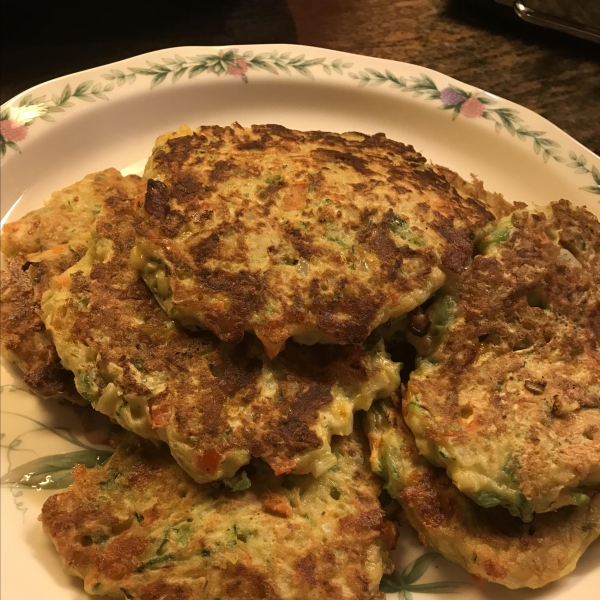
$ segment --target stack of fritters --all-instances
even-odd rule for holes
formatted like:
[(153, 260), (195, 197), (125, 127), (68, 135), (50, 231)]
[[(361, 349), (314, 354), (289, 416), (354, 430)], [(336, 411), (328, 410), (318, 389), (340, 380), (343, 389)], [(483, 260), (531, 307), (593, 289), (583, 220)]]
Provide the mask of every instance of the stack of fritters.
[(106, 198), (110, 196), (133, 197), (142, 192), (144, 187), (141, 178), (134, 176), (124, 177), (114, 168), (86, 176), (80, 181), (53, 194), (43, 208), (32, 212), (15, 222), (7, 223), (2, 230), (1, 249), (6, 258), (6, 270), (1, 271), (0, 312), (1, 343), (3, 355), (23, 372), (25, 383), (36, 393), (44, 397), (63, 397), (77, 403), (84, 402), (73, 386), (73, 375), (62, 367), (50, 337), (46, 331), (39, 312), (41, 297), (48, 288), (52, 277), (61, 273), (81, 259), (87, 251), (92, 238), (92, 228)]
[[(375, 598), (396, 537), (379, 504), (380, 476), (424, 541), (477, 576), (512, 587), (539, 587), (570, 572), (587, 546), (600, 534), (600, 364), (600, 227), (592, 215), (563, 201), (539, 211), (516, 210), (501, 198), (443, 168), (429, 165), (412, 148), (377, 135), (296, 132), (274, 125), (245, 128), (234, 126), (185, 129), (159, 137), (142, 178), (122, 178), (114, 169), (88, 177), (16, 223), (3, 236), (3, 251), (13, 257), (3, 275), (2, 348), (24, 372), (26, 382), (41, 395), (63, 395), (86, 402), (130, 431), (107, 464), (91, 471), (78, 466), (72, 488), (47, 500), (41, 518), (68, 571), (83, 578), (87, 592), (126, 598), (325, 598), (354, 600)], [(399, 341), (417, 348), (417, 365), (399, 398), (400, 370), (384, 346)], [(371, 448), (371, 469), (361, 424), (364, 420)], [(355, 424), (354, 411), (368, 411)]]
[(390, 360), (379, 341), (360, 346), (321, 346), (313, 348), (292, 343), (276, 359), (267, 358), (260, 343), (249, 336), (238, 344), (223, 342), (208, 331), (189, 332), (179, 328), (161, 309), (129, 260), (135, 240), (134, 226), (136, 202), (110, 197), (97, 221), (95, 242), (87, 256), (54, 280), (41, 305), (46, 323), (65, 366), (74, 372), (78, 391), (97, 408), (127, 429), (147, 438), (164, 439), (178, 463), (199, 483), (231, 476), (253, 456), (265, 458), (277, 474), (292, 472), (319, 475), (337, 462), (329, 444), (332, 435), (346, 435), (352, 431), (353, 410), (369, 408), (374, 399), (387, 397), (399, 386), (398, 366)]
[(510, 588), (538, 588), (571, 572), (582, 554), (600, 533), (600, 495), (596, 495), (585, 506), (563, 508), (558, 511), (535, 515), (528, 524), (501, 508), (485, 508), (461, 493), (446, 474), (420, 455), (412, 433), (403, 421), (398, 400), (377, 403), (365, 416), (365, 425), (371, 447), (371, 465), (374, 471), (386, 480), (386, 488), (400, 503), (409, 522), (417, 531), (422, 542), (431, 546), (481, 579), (502, 584)]

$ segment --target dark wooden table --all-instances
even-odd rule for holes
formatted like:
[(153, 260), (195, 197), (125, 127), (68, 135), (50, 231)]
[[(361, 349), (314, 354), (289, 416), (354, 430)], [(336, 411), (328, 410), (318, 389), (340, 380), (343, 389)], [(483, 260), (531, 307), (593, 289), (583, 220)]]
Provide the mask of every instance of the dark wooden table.
[(3, 102), (24, 89), (53, 77), (149, 51), (172, 46), (256, 43), (294, 43), (312, 45), (409, 62), (432, 68), (528, 107), (549, 119), (592, 150), (600, 154), (600, 45), (522, 23), (508, 10), (495, 5), (492, 0), (237, 0), (214, 2), (184, 0), (167, 3), (148, 0), (143, 4), (106, 1), (94, 5), (96, 14), (90, 14), (88, 2), (67, 11), (58, 5), (27, 3), (27, 15), (19, 3), (5, 3), (2, 8), (3, 32), (2, 36), (0, 97)]

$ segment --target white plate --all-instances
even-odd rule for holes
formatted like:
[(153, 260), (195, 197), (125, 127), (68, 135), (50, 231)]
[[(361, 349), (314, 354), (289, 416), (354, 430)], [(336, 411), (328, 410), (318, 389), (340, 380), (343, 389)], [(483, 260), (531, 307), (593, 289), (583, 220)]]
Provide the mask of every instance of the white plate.
[[(423, 67), (310, 47), (267, 45), (231, 48), (191, 47), (162, 50), (53, 80), (21, 94), (3, 106), (0, 115), (0, 143), (2, 150), (1, 210), (3, 221), (15, 219), (40, 205), (49, 194), (87, 174), (113, 165), (127, 173), (140, 172), (157, 135), (182, 125), (277, 123), (298, 129), (351, 130), (372, 134), (383, 130), (391, 138), (412, 144), (428, 158), (467, 176), (475, 173), (490, 190), (502, 192), (508, 200), (541, 205), (563, 197), (600, 215), (600, 159), (549, 122), (529, 110)], [(57, 558), (36, 517), (49, 491), (4, 485), (1, 491), (2, 599), (68, 600), (87, 598), (79, 581), (63, 574)], [(2, 365), (2, 474), (34, 459), (59, 454), (54, 458), (36, 463), (37, 470), (69, 464), (65, 452), (86, 452), (89, 459), (93, 454), (92, 442), (102, 437), (106, 422), (85, 423), (72, 408), (40, 401), (23, 390), (17, 375)], [(461, 599), (567, 600), (595, 598), (600, 585), (600, 542), (594, 543), (573, 574), (541, 590), (508, 592), (496, 584), (475, 584), (464, 571), (438, 557), (413, 585), (453, 581), (464, 582), (459, 591)], [(399, 571), (425, 552), (410, 531), (402, 531), (396, 558)], [(400, 592), (400, 597), (442, 599), (444, 588), (432, 586), (425, 597), (415, 590)]]

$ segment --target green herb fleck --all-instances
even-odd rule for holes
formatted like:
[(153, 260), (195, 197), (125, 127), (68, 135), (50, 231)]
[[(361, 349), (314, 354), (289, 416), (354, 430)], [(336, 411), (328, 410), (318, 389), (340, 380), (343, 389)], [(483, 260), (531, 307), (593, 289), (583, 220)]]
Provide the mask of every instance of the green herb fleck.
[(444, 447), (440, 447), (439, 452), (440, 455), (445, 459), (455, 461), (456, 459), (448, 454)]
[(576, 491), (570, 491), (570, 495), (573, 501), (573, 504), (577, 506), (582, 506), (588, 504), (590, 497), (586, 494)]
[(390, 229), (393, 233), (398, 234), (407, 227), (407, 222), (394, 213), (393, 212), (389, 220), (388, 225)]
[(91, 539), (94, 544), (103, 544), (111, 538), (112, 537), (108, 534), (104, 533), (98, 533), (90, 536)]
[(247, 489), (251, 486), (251, 482), (244, 470), (231, 477), (223, 478), (223, 483), (233, 491), (236, 492), (242, 491)]
[(140, 573), (149, 568), (151, 568), (158, 564), (174, 559), (175, 555), (172, 553), (159, 556), (155, 557), (149, 560), (144, 562), (136, 568), (135, 573)]
[(499, 495), (494, 492), (480, 492), (474, 496), (475, 501), (481, 506), (485, 507), (489, 507), (496, 506), (502, 504), (502, 499)]
[(276, 175), (272, 176), (268, 176), (265, 180), (267, 184), (271, 184), (279, 182), (282, 178), (281, 175)]
[(112, 469), (107, 479), (104, 480), (100, 482), (99, 483), (100, 486), (105, 486), (115, 482), (121, 473), (117, 470)]
[(344, 241), (339, 237), (329, 237), (328, 240), (333, 242), (339, 245), (343, 248), (347, 248), (348, 247), (345, 241)]
[(68, 248), (70, 252), (74, 255), (77, 260), (80, 260), (82, 257), (82, 255), (80, 254), (69, 245)]

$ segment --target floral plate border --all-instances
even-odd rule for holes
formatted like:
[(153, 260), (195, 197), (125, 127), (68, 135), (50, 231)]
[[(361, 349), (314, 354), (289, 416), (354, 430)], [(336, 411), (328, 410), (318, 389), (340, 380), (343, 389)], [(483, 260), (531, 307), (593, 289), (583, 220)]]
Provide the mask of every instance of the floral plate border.
[[(567, 149), (544, 131), (532, 128), (526, 117), (528, 110), (454, 80), (443, 86), (437, 81), (442, 74), (426, 69), (418, 76), (405, 76), (401, 74), (404, 63), (397, 63), (397, 69), (379, 69), (368, 66), (358, 69), (354, 68), (353, 55), (332, 59), (318, 55), (321, 49), (298, 47), (298, 53), (274, 48), (266, 53), (227, 47), (211, 53), (183, 56), (174, 49), (155, 52), (153, 56), (161, 54), (161, 61), (145, 60), (147, 66), (140, 66), (144, 56), (129, 59), (137, 66), (122, 66), (111, 69), (109, 64), (101, 74), (96, 74), (96, 69), (81, 73), (81, 80), (74, 87), (68, 82), (62, 87), (57, 79), (51, 93), (36, 95), (35, 90), (21, 94), (0, 108), (0, 153), (2, 160), (9, 151), (22, 153), (21, 144), (28, 138), (31, 126), (40, 120), (52, 123), (57, 117), (80, 102), (106, 101), (123, 86), (132, 85), (139, 79), (147, 79), (151, 90), (169, 79), (173, 85), (186, 75), (189, 80), (200, 75), (237, 78), (247, 85), (251, 80), (253, 70), (274, 75), (297, 75), (312, 79), (335, 74), (353, 80), (359, 86), (375, 86), (387, 84), (403, 92), (412, 92), (415, 98), (423, 97), (427, 101), (436, 102), (439, 108), (450, 112), (453, 120), (459, 118), (489, 120), (498, 135), (504, 131), (524, 142), (532, 139), (532, 149), (544, 162), (553, 161), (563, 164), (578, 174), (587, 176), (587, 184), (578, 188), (592, 194), (600, 195), (600, 168), (590, 160), (599, 158), (574, 141), (579, 150)], [(83, 78), (92, 71), (94, 78)], [(307, 51), (316, 56), (307, 58)], [(382, 59), (370, 59), (374, 62)]]
[[(128, 90), (152, 94), (169, 86), (196, 85), (200, 81), (223, 81), (234, 90), (236, 85), (252, 86), (277, 76), (317, 83), (331, 81), (348, 88), (386, 87), (392, 94), (445, 111), (451, 129), (467, 122), (490, 132), (492, 137), (503, 136), (529, 152), (541, 164), (578, 175), (568, 179), (569, 184), (581, 179), (583, 195), (600, 194), (599, 158), (552, 124), (524, 108), (430, 70), (412, 65), (313, 48), (290, 46), (245, 47), (235, 48), (192, 48), (163, 50), (48, 82), (21, 94), (0, 108), (0, 141), (5, 179), (9, 179), (13, 165), (23, 164), (29, 152), (35, 153), (32, 142), (77, 114), (126, 95)], [(97, 449), (87, 435), (75, 435), (70, 427), (40, 418), (30, 441), (40, 435), (59, 437), (65, 448), (51, 453), (44, 446), (28, 447), (17, 439), (20, 432), (5, 431), (3, 418), (3, 492), (11, 493), (12, 499), (2, 511), (2, 519), (7, 518), (7, 510), (24, 518), (28, 502), (35, 506), (34, 498), (69, 483), (69, 465), (80, 460), (92, 466), (107, 457), (107, 449)], [(472, 585), (468, 576), (434, 553), (426, 552), (412, 539), (398, 552), (396, 564), (408, 565), (383, 580), (382, 589), (407, 600), (420, 593), (440, 594), (460, 589), (461, 598), (502, 598), (504, 592)], [(559, 583), (561, 592), (578, 582), (576, 576)], [(4, 459), (4, 452), (21, 458), (13, 465)], [(10, 410), (31, 416), (21, 404)], [(20, 459), (32, 451), (38, 453), (32, 461)], [(17, 198), (8, 193), (3, 199), (11, 204)], [(586, 591), (595, 585), (596, 576), (589, 585), (584, 574)], [(30, 511), (26, 520), (34, 520), (34, 511)], [(2, 410), (6, 410), (7, 403), (3, 393)], [(534, 597), (512, 594), (514, 598)], [(593, 556), (598, 557), (598, 545)]]
[[(71, 470), (74, 465), (84, 463), (89, 469), (103, 463), (110, 457), (120, 428), (90, 408), (38, 399), (27, 391), (12, 371), (1, 366), (2, 383), (0, 387), (1, 421), (0, 436), (2, 476), (0, 480), (0, 491), (3, 495), (2, 520), (3, 532), (8, 525), (12, 530), (11, 541), (15, 542), (15, 535), (25, 539), (25, 548), (38, 548), (46, 543), (41, 563), (44, 572), (37, 575), (51, 582), (48, 598), (88, 598), (81, 590), (81, 583), (63, 574), (52, 545), (47, 541), (36, 518), (43, 502), (51, 493), (67, 487), (72, 481)], [(391, 600), (442, 599), (441, 595), (456, 593), (458, 598), (472, 600), (532, 600), (540, 597), (538, 591), (526, 590), (509, 592), (501, 586), (493, 584), (478, 585), (462, 568), (447, 561), (438, 553), (418, 545), (416, 533), (407, 526), (399, 529), (399, 547), (392, 557), (397, 568), (393, 573), (383, 577), (379, 588)], [(30, 550), (32, 564), (18, 564), (24, 573), (37, 572), (33, 560), (36, 553)], [(557, 584), (565, 587), (568, 595), (573, 580), (569, 576)], [(62, 587), (62, 595), (53, 595), (57, 584)], [(554, 596), (549, 588), (544, 597), (549, 599)], [(578, 594), (578, 598), (585, 600), (592, 596)], [(600, 547), (596, 546), (594, 556), (599, 556)], [(593, 560), (586, 561), (588, 571)], [(48, 589), (44, 580), (40, 587)], [(12, 552), (19, 555), (19, 550), (13, 548)]]
[[(67, 488), (73, 482), (72, 469), (76, 464), (83, 464), (89, 469), (105, 463), (110, 457), (120, 428), (89, 407), (81, 407), (63, 403), (51, 423), (44, 411), (48, 409), (48, 402), (37, 398), (28, 392), (17, 379), (0, 386), (0, 416), (3, 422), (0, 432), (0, 446), (2, 450), (2, 475), (0, 479), (0, 488), (8, 491), (13, 505), (3, 510), (10, 511), (20, 521), (25, 523), (27, 513), (33, 508), (38, 508), (39, 499), (31, 495), (37, 492), (48, 493)], [(430, 567), (439, 559), (444, 560), (440, 553), (431, 551), (421, 552), (407, 564), (403, 555), (402, 560), (406, 565), (383, 577), (380, 586), (381, 591), (396, 594), (398, 599), (413, 600), (414, 593), (453, 593), (467, 588), (471, 582), (465, 573), (462, 581), (432, 580)], [(48, 438), (59, 445), (60, 451), (47, 455)], [(17, 419), (18, 425), (6, 426), (5, 420), (9, 415)], [(3, 380), (13, 379), (10, 373), (3, 371)], [(8, 515), (3, 511), (3, 520)]]

